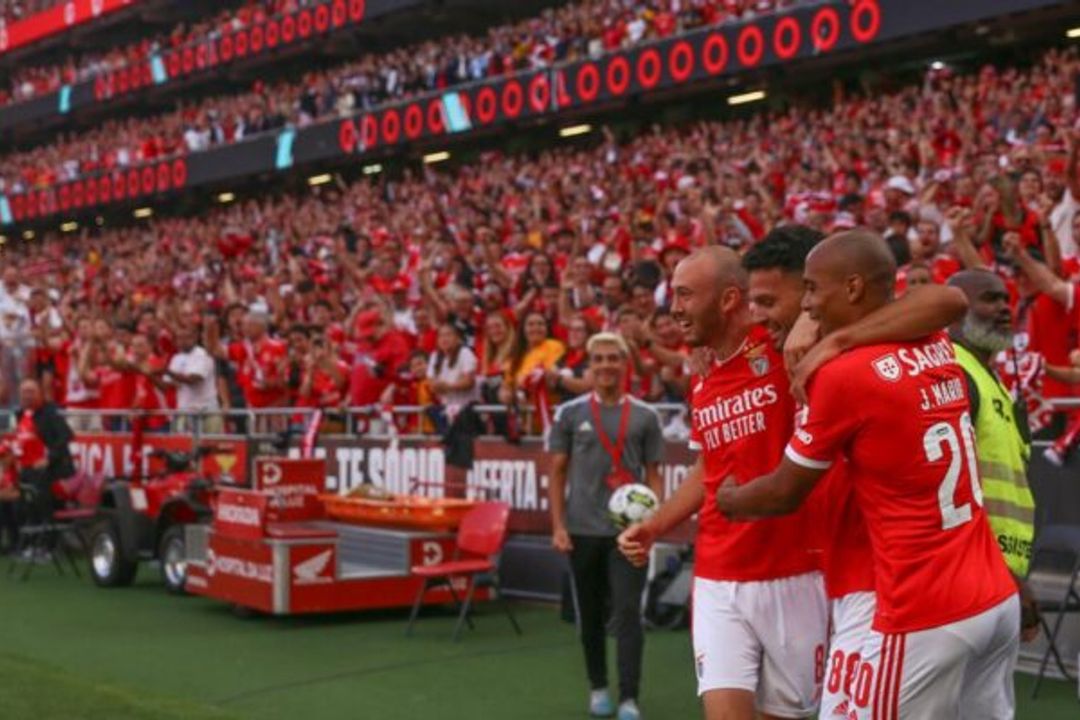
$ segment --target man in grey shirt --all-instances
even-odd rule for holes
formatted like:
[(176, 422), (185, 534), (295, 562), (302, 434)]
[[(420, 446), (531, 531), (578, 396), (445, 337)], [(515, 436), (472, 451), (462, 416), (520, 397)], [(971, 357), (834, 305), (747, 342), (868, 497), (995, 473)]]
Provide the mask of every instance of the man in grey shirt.
[(641, 621), (641, 603), (647, 569), (632, 566), (616, 547), (617, 528), (608, 515), (608, 501), (615, 487), (627, 483), (647, 483), (660, 497), (661, 483), (658, 466), (662, 455), (663, 441), (658, 416), (651, 407), (623, 393), (630, 353), (622, 336), (603, 332), (590, 338), (587, 348), (593, 391), (559, 406), (549, 436), (548, 449), (553, 455), (549, 494), (555, 550), (569, 554), (577, 594), (581, 636), (591, 689), (590, 715), (602, 717), (616, 714), (607, 686), (605, 609), (609, 601), (616, 639), (620, 691), (618, 720), (640, 720), (637, 704), (644, 636)]

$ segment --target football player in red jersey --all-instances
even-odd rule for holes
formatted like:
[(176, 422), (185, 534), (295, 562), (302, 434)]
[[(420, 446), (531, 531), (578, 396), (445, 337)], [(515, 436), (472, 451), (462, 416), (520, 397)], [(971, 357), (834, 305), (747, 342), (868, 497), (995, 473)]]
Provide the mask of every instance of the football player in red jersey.
[[(830, 603), (830, 633), (819, 718), (848, 718), (851, 686), (859, 668), (861, 647), (870, 631), (875, 608), (873, 563), (865, 523), (854, 501), (851, 479), (841, 459), (832, 466), (813, 496), (821, 547), (826, 593)], [(776, 228), (744, 255), (741, 263), (748, 273), (751, 316), (768, 329), (778, 350), (787, 343), (788, 365), (818, 340), (817, 323), (804, 316), (796, 333), (791, 332), (800, 319), (805, 258), (825, 235), (811, 228), (795, 225)], [(939, 329), (964, 316), (967, 305), (963, 292), (934, 284), (911, 292), (895, 303), (884, 306), (844, 332), (847, 348), (893, 340), (916, 339)]]
[(680, 263), (674, 273), (672, 315), (682, 325), (688, 344), (710, 348), (717, 358), (706, 375), (692, 378), (692, 446), (702, 450), (684, 483), (649, 521), (631, 527), (620, 536), (620, 548), (633, 562), (644, 563), (654, 539), (700, 510), (695, 549), (693, 608), (693, 639), (699, 690), (708, 720), (733, 719), (811, 717), (817, 710), (827, 636), (828, 610), (817, 557), (810, 551), (811, 523), (807, 512), (755, 523), (731, 523), (718, 513), (714, 496), (720, 481), (732, 473), (747, 481), (775, 466), (792, 429), (794, 407), (781, 357), (765, 329), (752, 323), (746, 299), (747, 278), (737, 255), (729, 249), (713, 245), (698, 251)]
[[(933, 718), (1013, 718), (1014, 708), (1010, 682), (1019, 636), (1016, 588), (993, 538), (983, 510), (966, 385), (945, 333), (937, 333), (918, 341), (867, 346), (841, 354), (824, 365), (812, 379), (805, 424), (795, 432), (777, 469), (749, 483), (738, 477), (728, 478), (717, 492), (717, 507), (730, 519), (768, 518), (797, 511), (838, 456), (843, 456), (854, 484), (855, 502), (865, 518), (873, 552), (878, 607), (852, 690), (856, 717), (889, 720)], [(841, 330), (891, 302), (895, 264), (883, 240), (872, 232), (854, 231), (832, 236), (812, 251), (806, 262), (804, 307), (826, 334)]]

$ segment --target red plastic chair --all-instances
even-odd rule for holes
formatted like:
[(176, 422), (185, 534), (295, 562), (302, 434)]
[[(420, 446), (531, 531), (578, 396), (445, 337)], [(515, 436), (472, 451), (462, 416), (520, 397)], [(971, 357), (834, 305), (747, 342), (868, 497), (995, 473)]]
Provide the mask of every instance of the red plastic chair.
[[(414, 603), (406, 633), (411, 635), (424, 597), (430, 588), (445, 585), (449, 590), (460, 612), (453, 634), (453, 640), (458, 641), (463, 625), (468, 624), (472, 630), (473, 624), (469, 615), (476, 586), (481, 583), (493, 588), (516, 633), (520, 635), (522, 631), (507, 601), (500, 591), (497, 562), (505, 540), (510, 509), (508, 504), (501, 502), (485, 502), (479, 504), (466, 514), (459, 528), (454, 559), (441, 563), (411, 567), (412, 574), (424, 580)], [(467, 577), (468, 585), (464, 601), (460, 601), (452, 583), (453, 578)]]
[[(50, 487), (50, 493), (57, 507), (49, 517), (41, 517), (39, 511), (33, 509), (27, 513), (27, 520), (20, 530), (16, 556), (8, 568), (8, 576), (12, 575), (16, 566), (20, 564), (24, 565), (21, 580), (26, 581), (32, 572), (36, 557), (48, 553), (60, 576), (64, 574), (61, 555), (66, 559), (76, 577), (81, 577), (78, 564), (69, 544), (68, 539), (82, 552), (86, 551), (85, 539), (81, 531), (87, 523), (97, 516), (97, 508), (103, 491), (105, 480), (101, 475), (92, 476), (79, 473), (65, 480), (53, 482)], [(23, 487), (20, 492), (26, 507), (37, 508), (32, 495), (38, 491), (31, 487)], [(29, 551), (29, 557), (23, 558), (23, 551)]]

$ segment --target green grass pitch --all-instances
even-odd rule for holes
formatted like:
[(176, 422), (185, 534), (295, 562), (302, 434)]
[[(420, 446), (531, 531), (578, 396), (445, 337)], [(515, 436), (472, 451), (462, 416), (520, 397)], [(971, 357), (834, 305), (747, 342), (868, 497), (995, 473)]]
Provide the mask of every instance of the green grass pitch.
[[(525, 635), (517, 638), (496, 608), (480, 607), (475, 631), (467, 632), (459, 644), (449, 641), (454, 618), (447, 612), (427, 611), (412, 638), (404, 637), (405, 612), (386, 612), (303, 618), (237, 618), (225, 605), (197, 598), (177, 598), (165, 595), (151, 567), (142, 568), (144, 580), (132, 588), (108, 591), (96, 589), (86, 579), (60, 578), (44, 566), (26, 584), (0, 578), (0, 718), (7, 720), (328, 720), (439, 718), (443, 720), (585, 718), (586, 683), (573, 627), (559, 621), (554, 607), (530, 604), (517, 605)], [(686, 632), (650, 632), (647, 637), (642, 703), (645, 716), (655, 720), (700, 718), (694, 687), (689, 638)], [(1021, 720), (1076, 720), (1080, 715), (1075, 686), (1048, 680), (1038, 702), (1029, 701), (1030, 678), (1018, 676)]]

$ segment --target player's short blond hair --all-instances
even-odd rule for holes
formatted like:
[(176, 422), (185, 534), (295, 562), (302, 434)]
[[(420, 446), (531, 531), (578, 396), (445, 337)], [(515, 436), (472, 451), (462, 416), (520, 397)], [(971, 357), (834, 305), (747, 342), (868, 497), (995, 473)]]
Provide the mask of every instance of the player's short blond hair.
[(621, 335), (610, 332), (601, 332), (590, 337), (586, 345), (586, 351), (590, 356), (598, 345), (615, 345), (623, 357), (629, 357), (630, 353), (629, 348), (625, 340)]

